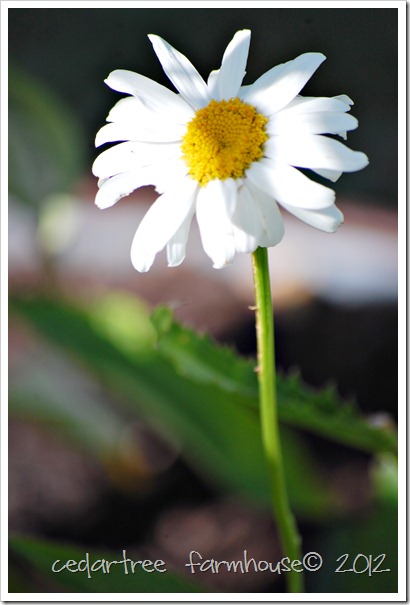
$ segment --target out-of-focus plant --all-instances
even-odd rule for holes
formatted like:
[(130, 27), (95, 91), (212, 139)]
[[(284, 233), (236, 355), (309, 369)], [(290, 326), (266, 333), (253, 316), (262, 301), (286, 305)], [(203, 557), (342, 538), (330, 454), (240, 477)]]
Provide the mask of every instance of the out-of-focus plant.
[(74, 112), (44, 85), (25, 73), (12, 63), (9, 67), (9, 148), (8, 152), (9, 172), (9, 192), (18, 200), (32, 206), (38, 210), (42, 203), (49, 195), (66, 192), (84, 169), (84, 144), (80, 126)]
[[(136, 435), (124, 448), (127, 422), (143, 420), (179, 453), (198, 475), (218, 493), (235, 494), (259, 507), (268, 509), (270, 501), (268, 473), (260, 439), (257, 385), (253, 361), (241, 358), (230, 349), (217, 345), (205, 335), (200, 336), (175, 321), (169, 308), (158, 308), (151, 317), (146, 307), (134, 297), (119, 292), (79, 304), (54, 295), (14, 295), (12, 299), (13, 316), (27, 322), (61, 352), (89, 371), (96, 381), (116, 397), (116, 406), (81, 391), (80, 380), (73, 381), (68, 373), (65, 388), (53, 378), (52, 366), (43, 369), (35, 368), (21, 380), (12, 375), (10, 397), (12, 416), (39, 422), (104, 465), (111, 476), (127, 476), (136, 481), (135, 470), (141, 467), (142, 452)], [(334, 388), (314, 393), (296, 376), (278, 378), (278, 408), (281, 425), (286, 477), (291, 505), (300, 519), (324, 528), (319, 541), (323, 553), (333, 557), (341, 538), (337, 532), (347, 525), (352, 533), (357, 522), (361, 528), (362, 545), (386, 553), (390, 561), (395, 560), (395, 535), (375, 532), (375, 526), (394, 516), (397, 505), (396, 469), (397, 435), (392, 421), (377, 423), (360, 412), (356, 405), (341, 400)], [(373, 458), (372, 489), (375, 500), (368, 520), (350, 520), (338, 494), (325, 479), (321, 459), (309, 449), (305, 440), (306, 434), (313, 434), (366, 453)], [(342, 576), (345, 589), (373, 591), (377, 584), (370, 578)], [(24, 540), (15, 547), (31, 561)], [(392, 591), (396, 580), (394, 570), (385, 581)], [(335, 533), (335, 546), (330, 549), (326, 540)], [(327, 581), (317, 574), (318, 586)]]
[(54, 259), (65, 251), (71, 242), (79, 223), (79, 202), (71, 190), (84, 172), (85, 143), (81, 127), (74, 110), (67, 105), (45, 85), (12, 64), (9, 67), (9, 102), (8, 171), (9, 199), (18, 211), (28, 214), (33, 222), (35, 231), (36, 253), (43, 264), (50, 271), (53, 266)]

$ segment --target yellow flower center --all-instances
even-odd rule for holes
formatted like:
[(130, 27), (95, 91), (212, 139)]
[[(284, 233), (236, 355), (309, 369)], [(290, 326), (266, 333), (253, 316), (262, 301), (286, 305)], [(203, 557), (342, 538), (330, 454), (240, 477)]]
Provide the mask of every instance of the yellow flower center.
[(255, 161), (263, 156), (263, 144), (268, 138), (264, 128), (268, 120), (252, 106), (235, 98), (227, 101), (217, 101), (213, 100), (205, 107), (197, 111), (194, 118), (188, 123), (187, 131), (183, 139), (181, 147), (184, 159), (189, 168), (189, 174), (203, 186), (213, 179), (241, 178), (245, 170)]

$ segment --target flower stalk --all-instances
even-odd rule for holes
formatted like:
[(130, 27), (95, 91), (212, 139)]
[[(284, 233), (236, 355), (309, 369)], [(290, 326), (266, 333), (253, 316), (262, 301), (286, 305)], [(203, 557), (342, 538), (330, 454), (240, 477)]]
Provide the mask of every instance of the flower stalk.
[[(301, 560), (301, 541), (295, 521), (289, 505), (284, 471), (277, 410), (273, 310), (270, 286), (268, 258), (267, 248), (258, 247), (252, 255), (256, 310), (256, 321), (260, 415), (263, 446), (269, 470), (273, 512), (277, 525), (281, 541), (284, 556), (288, 557), (290, 561)], [(294, 593), (303, 592), (303, 572), (292, 571), (287, 575), (288, 591)]]

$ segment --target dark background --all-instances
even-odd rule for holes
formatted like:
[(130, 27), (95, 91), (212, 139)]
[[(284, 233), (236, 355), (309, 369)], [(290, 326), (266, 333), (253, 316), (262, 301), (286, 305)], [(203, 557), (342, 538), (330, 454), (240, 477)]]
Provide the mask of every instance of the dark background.
[(359, 120), (359, 130), (349, 134), (349, 146), (367, 153), (371, 163), (366, 170), (344, 176), (338, 185), (338, 192), (354, 192), (376, 203), (396, 207), (397, 192), (397, 9), (371, 8), (244, 9), (240, 8), (180, 9), (151, 8), (147, 9), (9, 9), (9, 52), (11, 61), (34, 76), (65, 100), (80, 118), (87, 143), (90, 162), (95, 156), (93, 142), (95, 134), (104, 122), (109, 109), (119, 96), (104, 85), (103, 81), (112, 70), (120, 68), (136, 71), (171, 87), (152, 49), (146, 34), (155, 33), (163, 37), (187, 56), (205, 78), (211, 70), (219, 67), (224, 48), (238, 29), (249, 28), (253, 31), (245, 83), (251, 83), (264, 72), (279, 63), (287, 61), (304, 52), (315, 51), (324, 53), (327, 59), (301, 94), (328, 96), (347, 93), (355, 103), (352, 112)]

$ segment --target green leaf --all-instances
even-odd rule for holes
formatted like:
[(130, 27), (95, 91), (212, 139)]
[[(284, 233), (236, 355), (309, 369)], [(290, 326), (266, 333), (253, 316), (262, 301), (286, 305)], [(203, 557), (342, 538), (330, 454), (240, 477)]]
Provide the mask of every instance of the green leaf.
[[(129, 432), (129, 415), (109, 404), (106, 397), (101, 397), (101, 389), (62, 352), (57, 355), (53, 348), (36, 345), (36, 355), (20, 355), (18, 365), (10, 372), (9, 407), (11, 416), (42, 424), (51, 430), (57, 431), (62, 438), (80, 448), (117, 473), (124, 464), (129, 468), (141, 468), (145, 458), (134, 431)], [(150, 322), (148, 308), (143, 302), (119, 292), (108, 294), (93, 302), (91, 322), (108, 341), (134, 355), (152, 346), (155, 340), (155, 331)], [(75, 384), (75, 394), (71, 386)]]
[[(11, 308), (26, 318), (46, 337), (63, 348), (84, 365), (105, 385), (119, 394), (130, 412), (141, 416), (172, 443), (178, 443), (185, 459), (204, 479), (224, 491), (240, 493), (244, 497), (255, 500), (266, 506), (270, 505), (269, 485), (266, 465), (262, 447), (257, 410), (244, 403), (245, 397), (239, 393), (227, 392), (212, 382), (200, 383), (188, 376), (181, 376), (169, 359), (147, 342), (146, 347), (130, 355), (128, 344), (123, 347), (122, 338), (112, 338), (113, 332), (92, 317), (94, 305), (90, 304), (87, 308), (50, 298), (32, 297), (14, 299)], [(294, 509), (305, 516), (324, 516), (335, 512), (337, 505), (302, 442), (298, 443), (298, 453), (293, 453), (296, 438), (288, 433), (285, 437), (285, 457), (289, 462), (288, 480)]]
[[(392, 421), (387, 417), (364, 417), (352, 402), (348, 403), (342, 400), (334, 388), (317, 391), (304, 385), (298, 374), (287, 377), (281, 375), (277, 376), (278, 408), (280, 421), (289, 426), (309, 431), (338, 442), (370, 453), (381, 452), (390, 452), (397, 453), (397, 434)], [(180, 325), (173, 318), (172, 313), (167, 307), (159, 307), (151, 316), (158, 333), (158, 348), (173, 364), (178, 373), (202, 384), (212, 384), (229, 393), (237, 393), (242, 404), (258, 410), (258, 388), (254, 360), (247, 360), (238, 356), (231, 350), (216, 344), (206, 336), (197, 336), (194, 331)]]
[(88, 368), (105, 385), (120, 395), (128, 410), (145, 418), (152, 426), (173, 443), (178, 442), (188, 462), (199, 469), (207, 479), (248, 494), (262, 501), (266, 501), (266, 473), (260, 440), (257, 416), (246, 407), (236, 405), (234, 401), (211, 385), (201, 388), (193, 381), (179, 377), (170, 363), (151, 346), (131, 356), (107, 337), (107, 330), (100, 331), (101, 322), (92, 317), (93, 304), (87, 309), (77, 307), (66, 302), (39, 297), (12, 301), (12, 308), (27, 318), (48, 339), (62, 347), (84, 366)]
[[(205, 336), (197, 337), (194, 332), (177, 324), (168, 309), (159, 309), (154, 313), (153, 322), (158, 332), (157, 340), (149, 325), (147, 309), (139, 302), (124, 294), (116, 293), (81, 307), (56, 299), (43, 297), (15, 298), (12, 307), (27, 318), (49, 339), (62, 347), (90, 370), (105, 385), (119, 394), (130, 412), (143, 417), (170, 442), (179, 444), (183, 456), (205, 479), (225, 490), (235, 491), (269, 506), (270, 501), (265, 460), (262, 449), (258, 413), (257, 387), (253, 361), (238, 358), (231, 350), (218, 346)], [(372, 425), (353, 405), (342, 402), (333, 388), (317, 393), (305, 387), (298, 376), (278, 379), (279, 414), (282, 424), (303, 429), (369, 452), (396, 452), (397, 444), (393, 427)], [(304, 445), (301, 436), (282, 429), (289, 490), (293, 508), (304, 516), (322, 516), (336, 514), (340, 508), (319, 474), (317, 462)], [(100, 423), (104, 427), (104, 413)]]
[(296, 373), (294, 376), (286, 377), (281, 376), (278, 381), (279, 416), (281, 421), (293, 427), (298, 427), (340, 443), (370, 453), (378, 453), (389, 452), (397, 455), (398, 448), (396, 428), (392, 419), (388, 415), (364, 416), (353, 402), (344, 402), (333, 387), (320, 391), (310, 389), (304, 384)]
[[(170, 571), (158, 560), (157, 569), (163, 571), (155, 571), (153, 565), (146, 564), (146, 569), (152, 571), (144, 571), (139, 563), (134, 566), (134, 573), (131, 561), (124, 562), (124, 554), (122, 550), (118, 552), (97, 551), (87, 547), (81, 548), (30, 537), (12, 536), (9, 543), (12, 563), (11, 568), (14, 577), (18, 577), (20, 569), (23, 569), (26, 576), (30, 567), (40, 572), (40, 577), (50, 585), (63, 592), (88, 593), (176, 593), (205, 592), (198, 585)], [(145, 556), (139, 555), (133, 551), (125, 549), (125, 559), (129, 559), (133, 562), (147, 560)], [(29, 588), (26, 581), (21, 589), (15, 579), (13, 592), (26, 592)], [(61, 568), (69, 561), (74, 561), (69, 568), (73, 571)], [(108, 567), (106, 562), (118, 561)], [(57, 560), (54, 569), (63, 571), (53, 572), (52, 567)], [(75, 571), (80, 563), (80, 571)]]
[(151, 320), (157, 332), (159, 350), (170, 359), (180, 374), (188, 377), (201, 383), (212, 384), (226, 391), (250, 398), (253, 405), (257, 391), (257, 385), (255, 369), (255, 360), (248, 361), (238, 356), (234, 350), (225, 346), (217, 345), (207, 334), (200, 335), (175, 321), (171, 310), (166, 307), (157, 307), (151, 316)]

